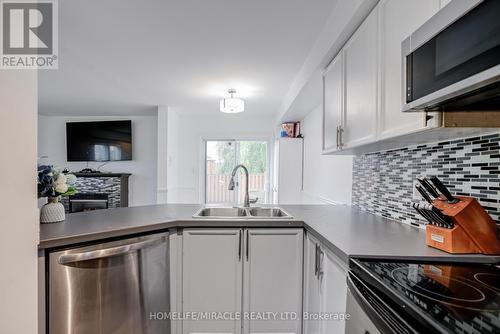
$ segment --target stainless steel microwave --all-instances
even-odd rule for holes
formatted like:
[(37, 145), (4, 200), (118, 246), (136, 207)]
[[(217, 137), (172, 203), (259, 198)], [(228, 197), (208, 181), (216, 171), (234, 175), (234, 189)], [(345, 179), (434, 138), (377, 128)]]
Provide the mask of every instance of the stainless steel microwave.
[(453, 0), (410, 36), (402, 42), (403, 111), (449, 111), (500, 110), (500, 0)]

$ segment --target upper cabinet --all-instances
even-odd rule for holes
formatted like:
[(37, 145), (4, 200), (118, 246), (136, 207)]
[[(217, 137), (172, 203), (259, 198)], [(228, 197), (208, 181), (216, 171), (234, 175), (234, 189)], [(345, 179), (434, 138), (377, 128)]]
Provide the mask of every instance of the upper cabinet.
[(380, 108), (378, 124), (378, 139), (384, 139), (417, 131), (438, 125), (432, 119), (428, 119), (426, 114), (418, 112), (413, 113), (401, 112), (403, 98), (402, 85), (402, 59), (401, 42), (439, 10), (439, 0), (383, 0), (378, 4), (380, 15), (380, 42), (381, 47), (380, 58)]
[(328, 67), (323, 76), (323, 130), (323, 153), (327, 153), (335, 151), (339, 149), (339, 132), (343, 126), (344, 100), (343, 96), (344, 92), (343, 70), (344, 72), (343, 54), (341, 51)]
[(376, 7), (361, 25), (339, 53), (330, 64), (323, 75), (323, 154), (332, 153), (344, 149), (375, 141), (377, 132), (377, 111), (378, 103), (377, 92), (378, 70), (378, 11)]
[(342, 149), (360, 145), (376, 139), (377, 103), (378, 53), (378, 8), (376, 7), (365, 20), (344, 47), (345, 74), (345, 112), (343, 125), (339, 137), (339, 145)]
[(346, 43), (323, 73), (323, 153), (365, 153), (432, 141), (440, 141), (470, 133), (478, 133), (477, 128), (497, 128), (500, 123), (487, 121), (487, 113), (476, 112), (472, 113), (462, 112), (447, 113), (443, 112), (402, 112), (403, 100), (402, 69), (403, 70), (401, 45), (404, 40), (447, 4), (446, 0), (381, 0)]

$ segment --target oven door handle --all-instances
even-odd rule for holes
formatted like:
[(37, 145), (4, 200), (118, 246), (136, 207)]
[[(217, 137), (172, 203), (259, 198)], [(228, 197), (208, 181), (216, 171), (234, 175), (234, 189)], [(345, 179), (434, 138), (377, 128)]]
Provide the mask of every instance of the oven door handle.
[(119, 246), (109, 248), (101, 249), (78, 253), (61, 255), (58, 259), (58, 263), (62, 265), (89, 260), (105, 258), (123, 255), (129, 253), (145, 248), (154, 246), (159, 244), (165, 242), (165, 237), (157, 238), (158, 239), (147, 240)]

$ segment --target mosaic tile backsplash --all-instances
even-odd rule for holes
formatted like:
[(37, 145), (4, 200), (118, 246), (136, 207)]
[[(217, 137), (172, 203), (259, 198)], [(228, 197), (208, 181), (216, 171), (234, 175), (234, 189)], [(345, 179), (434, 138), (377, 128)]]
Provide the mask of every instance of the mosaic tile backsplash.
[(500, 224), (500, 133), (494, 134), (410, 147), (389, 151), (366, 154), (354, 158), (353, 169), (353, 189), (352, 204), (365, 211), (397, 221), (418, 226), (427, 222), (415, 212), (411, 205), (415, 197), (413, 189), (416, 177), (437, 175), (450, 190), (452, 194), (475, 197), (496, 222)]
[[(111, 208), (121, 207), (121, 177), (78, 177), (75, 185), (78, 193), (104, 193), (109, 195), (108, 200), (108, 207)], [(69, 202), (67, 197), (63, 197), (62, 204), (65, 206), (66, 212), (69, 212)]]

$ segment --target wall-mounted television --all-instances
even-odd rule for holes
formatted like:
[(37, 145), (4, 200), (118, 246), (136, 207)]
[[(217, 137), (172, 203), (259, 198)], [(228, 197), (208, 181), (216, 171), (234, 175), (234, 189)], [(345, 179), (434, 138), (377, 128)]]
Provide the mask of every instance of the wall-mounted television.
[(67, 161), (111, 161), (132, 160), (132, 125), (130, 120), (122, 120), (118, 121), (79, 122), (66, 122)]

